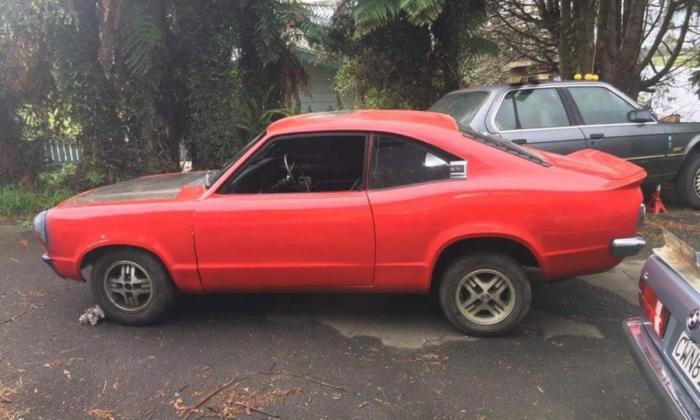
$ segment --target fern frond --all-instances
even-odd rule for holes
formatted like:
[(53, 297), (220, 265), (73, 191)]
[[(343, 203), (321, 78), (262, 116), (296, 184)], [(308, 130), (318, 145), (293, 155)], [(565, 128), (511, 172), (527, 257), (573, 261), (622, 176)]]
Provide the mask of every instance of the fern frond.
[(121, 56), (128, 72), (134, 77), (141, 78), (147, 75), (151, 70), (153, 63), (153, 56), (156, 50), (161, 45), (161, 31), (157, 21), (148, 11), (144, 6), (131, 4), (126, 8), (126, 12), (122, 17), (120, 28), (121, 36)]
[(352, 16), (357, 28), (358, 36), (362, 36), (371, 32), (385, 24), (394, 18), (401, 10), (401, 0), (361, 0), (352, 11)]
[(445, 4), (445, 0), (402, 0), (400, 4), (400, 9), (406, 13), (410, 22), (419, 26), (431, 24), (439, 17), (443, 10)]

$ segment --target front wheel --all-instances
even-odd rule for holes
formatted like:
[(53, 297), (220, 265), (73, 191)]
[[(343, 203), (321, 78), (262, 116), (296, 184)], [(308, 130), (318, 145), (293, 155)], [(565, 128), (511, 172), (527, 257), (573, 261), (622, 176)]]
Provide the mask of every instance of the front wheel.
[(459, 259), (452, 263), (442, 277), (439, 290), (439, 297), (443, 311), (450, 322), (464, 333), (475, 336), (494, 336), (504, 334), (520, 323), (529, 310), (531, 299), (531, 290), (529, 280), (519, 264), (506, 255), (477, 253)]
[(684, 164), (676, 178), (676, 188), (686, 205), (696, 209), (700, 209), (700, 153), (696, 151), (688, 156)]
[(113, 251), (109, 251), (98, 258), (93, 267), (90, 278), (90, 284), (93, 294), (109, 319), (128, 325), (147, 325), (159, 320), (172, 306), (176, 300), (177, 292), (167, 271), (159, 260), (152, 255), (145, 252), (133, 249), (120, 249)]

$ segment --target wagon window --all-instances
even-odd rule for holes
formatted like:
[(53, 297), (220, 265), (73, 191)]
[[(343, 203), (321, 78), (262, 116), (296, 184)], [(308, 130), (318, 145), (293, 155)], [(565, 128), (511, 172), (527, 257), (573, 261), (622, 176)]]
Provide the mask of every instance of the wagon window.
[(600, 87), (576, 87), (569, 90), (583, 118), (586, 125), (610, 124), (628, 123), (630, 122), (627, 116), (629, 112), (636, 108), (623, 99), (606, 88)]
[(370, 185), (372, 189), (388, 188), (434, 181), (450, 179), (450, 162), (462, 160), (455, 156), (438, 148), (419, 142), (387, 135), (378, 135), (375, 139), (373, 152)]
[(325, 134), (288, 137), (273, 139), (253, 156), (232, 178), (221, 192), (241, 194), (326, 192), (358, 190), (362, 188), (366, 136), (361, 134)]
[(470, 92), (461, 92), (451, 93), (444, 96), (437, 102), (429, 108), (429, 111), (447, 114), (451, 116), (457, 121), (463, 124), (469, 125), (469, 124), (476, 113), (481, 107), (488, 95), (488, 92), (480, 91), (474, 91)]
[(557, 91), (549, 88), (542, 88), (538, 89), (532, 89), (516, 90), (508, 92), (501, 104), (495, 117), (495, 124), (499, 130), (534, 129), (561, 127), (570, 125), (567, 113)]

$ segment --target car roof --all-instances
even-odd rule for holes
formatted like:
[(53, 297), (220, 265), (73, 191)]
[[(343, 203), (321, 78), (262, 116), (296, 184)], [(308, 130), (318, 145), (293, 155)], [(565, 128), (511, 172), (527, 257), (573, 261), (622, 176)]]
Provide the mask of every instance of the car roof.
[(538, 87), (552, 87), (575, 86), (602, 86), (610, 88), (612, 86), (607, 83), (598, 81), (586, 81), (564, 80), (562, 81), (534, 82), (527, 83), (507, 84), (500, 84), (485, 86), (479, 86), (456, 90), (448, 93), (448, 95), (463, 92), (473, 92), (498, 91), (517, 88)]
[(357, 131), (375, 131), (396, 132), (403, 131), (408, 127), (427, 129), (443, 129), (453, 131), (459, 131), (456, 121), (448, 115), (425, 111), (391, 110), (357, 110), (355, 111), (343, 111), (311, 113), (285, 118), (272, 123), (267, 128), (268, 134), (278, 134), (323, 131), (336, 131), (340, 130)]

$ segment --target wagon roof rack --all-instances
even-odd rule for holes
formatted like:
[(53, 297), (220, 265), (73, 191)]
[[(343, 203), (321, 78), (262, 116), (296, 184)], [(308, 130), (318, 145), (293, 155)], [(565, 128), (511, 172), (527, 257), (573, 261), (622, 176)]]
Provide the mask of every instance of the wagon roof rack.
[(553, 73), (545, 71), (536, 67), (534, 62), (530, 60), (513, 61), (505, 65), (504, 69), (508, 74), (506, 81), (508, 84), (517, 85), (531, 83), (537, 84), (537, 83), (553, 81), (556, 77)]

